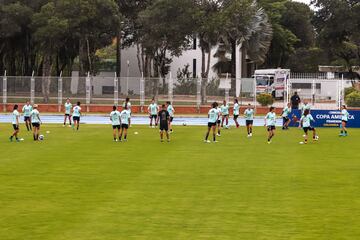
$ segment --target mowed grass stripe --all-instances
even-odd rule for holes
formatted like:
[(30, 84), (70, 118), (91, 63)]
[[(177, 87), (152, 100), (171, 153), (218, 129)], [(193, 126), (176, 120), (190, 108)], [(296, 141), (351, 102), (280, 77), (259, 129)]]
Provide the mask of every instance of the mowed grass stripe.
[(31, 142), (31, 135), (21, 130), (25, 141), (17, 144), (6, 142), (12, 126), (3, 124), (0, 131), (2, 154), (0, 165), (0, 239), (240, 239), (353, 239), (360, 235), (359, 196), (359, 152), (357, 148), (360, 131), (351, 129), (349, 138), (338, 138), (338, 129), (320, 129), (320, 142), (300, 146), (302, 132), (296, 128), (286, 132), (278, 130), (272, 145), (266, 145), (266, 132), (264, 128), (255, 128), (253, 138), (247, 140), (244, 128), (224, 130), (218, 144), (206, 144), (202, 142), (206, 127), (176, 127), (170, 143), (160, 143), (157, 130), (142, 126), (133, 126), (130, 130), (128, 143), (112, 143), (111, 127), (102, 125), (82, 125), (79, 132), (56, 125), (43, 125), (43, 133), (48, 130), (51, 134), (45, 134), (45, 141), (37, 143)]

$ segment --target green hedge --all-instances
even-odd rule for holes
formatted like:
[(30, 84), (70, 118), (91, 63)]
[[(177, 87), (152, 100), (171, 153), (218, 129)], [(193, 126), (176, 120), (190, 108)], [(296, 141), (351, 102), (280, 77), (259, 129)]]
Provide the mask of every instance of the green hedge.
[(358, 91), (353, 91), (353, 92), (347, 95), (345, 99), (346, 103), (349, 107), (360, 107), (360, 92)]
[(261, 105), (262, 106), (266, 106), (270, 105), (274, 103), (274, 100), (271, 94), (262, 93), (257, 96), (257, 100)]

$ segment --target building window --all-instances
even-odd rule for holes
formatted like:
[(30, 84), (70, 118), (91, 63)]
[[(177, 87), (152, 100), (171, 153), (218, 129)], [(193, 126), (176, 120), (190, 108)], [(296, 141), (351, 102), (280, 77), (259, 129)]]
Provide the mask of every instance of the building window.
[(197, 68), (196, 63), (197, 65), (197, 60), (195, 59), (193, 59), (193, 72), (192, 70), (193, 74), (193, 78), (196, 78)]

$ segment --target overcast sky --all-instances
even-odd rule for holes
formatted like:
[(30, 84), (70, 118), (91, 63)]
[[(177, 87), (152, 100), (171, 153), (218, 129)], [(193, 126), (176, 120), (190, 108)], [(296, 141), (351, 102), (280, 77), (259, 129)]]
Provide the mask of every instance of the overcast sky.
[(302, 2), (308, 4), (310, 4), (310, 1), (312, 0), (295, 0), (293, 1)]

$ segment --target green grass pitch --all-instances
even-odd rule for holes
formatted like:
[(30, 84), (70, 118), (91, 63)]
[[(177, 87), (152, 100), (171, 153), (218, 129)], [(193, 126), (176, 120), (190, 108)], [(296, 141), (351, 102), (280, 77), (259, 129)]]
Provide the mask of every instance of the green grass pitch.
[(89, 240), (150, 239), (277, 239), (360, 239), (360, 130), (350, 129), (348, 138), (338, 138), (339, 129), (319, 129), (320, 142), (301, 145), (302, 131), (295, 128), (285, 132), (278, 130), (272, 144), (266, 144), (266, 132), (264, 128), (255, 127), (253, 138), (247, 139), (244, 128), (224, 130), (218, 144), (204, 144), (203, 139), (206, 127), (176, 126), (171, 143), (160, 143), (157, 130), (135, 125), (129, 130), (129, 141), (125, 143), (112, 142), (111, 127), (104, 125), (82, 125), (79, 132), (56, 125), (44, 125), (42, 130), (46, 140), (34, 143), (22, 124), (20, 136), (26, 139), (20, 143), (9, 143), (8, 138), (11, 131), (11, 124), (0, 124), (0, 240)]

